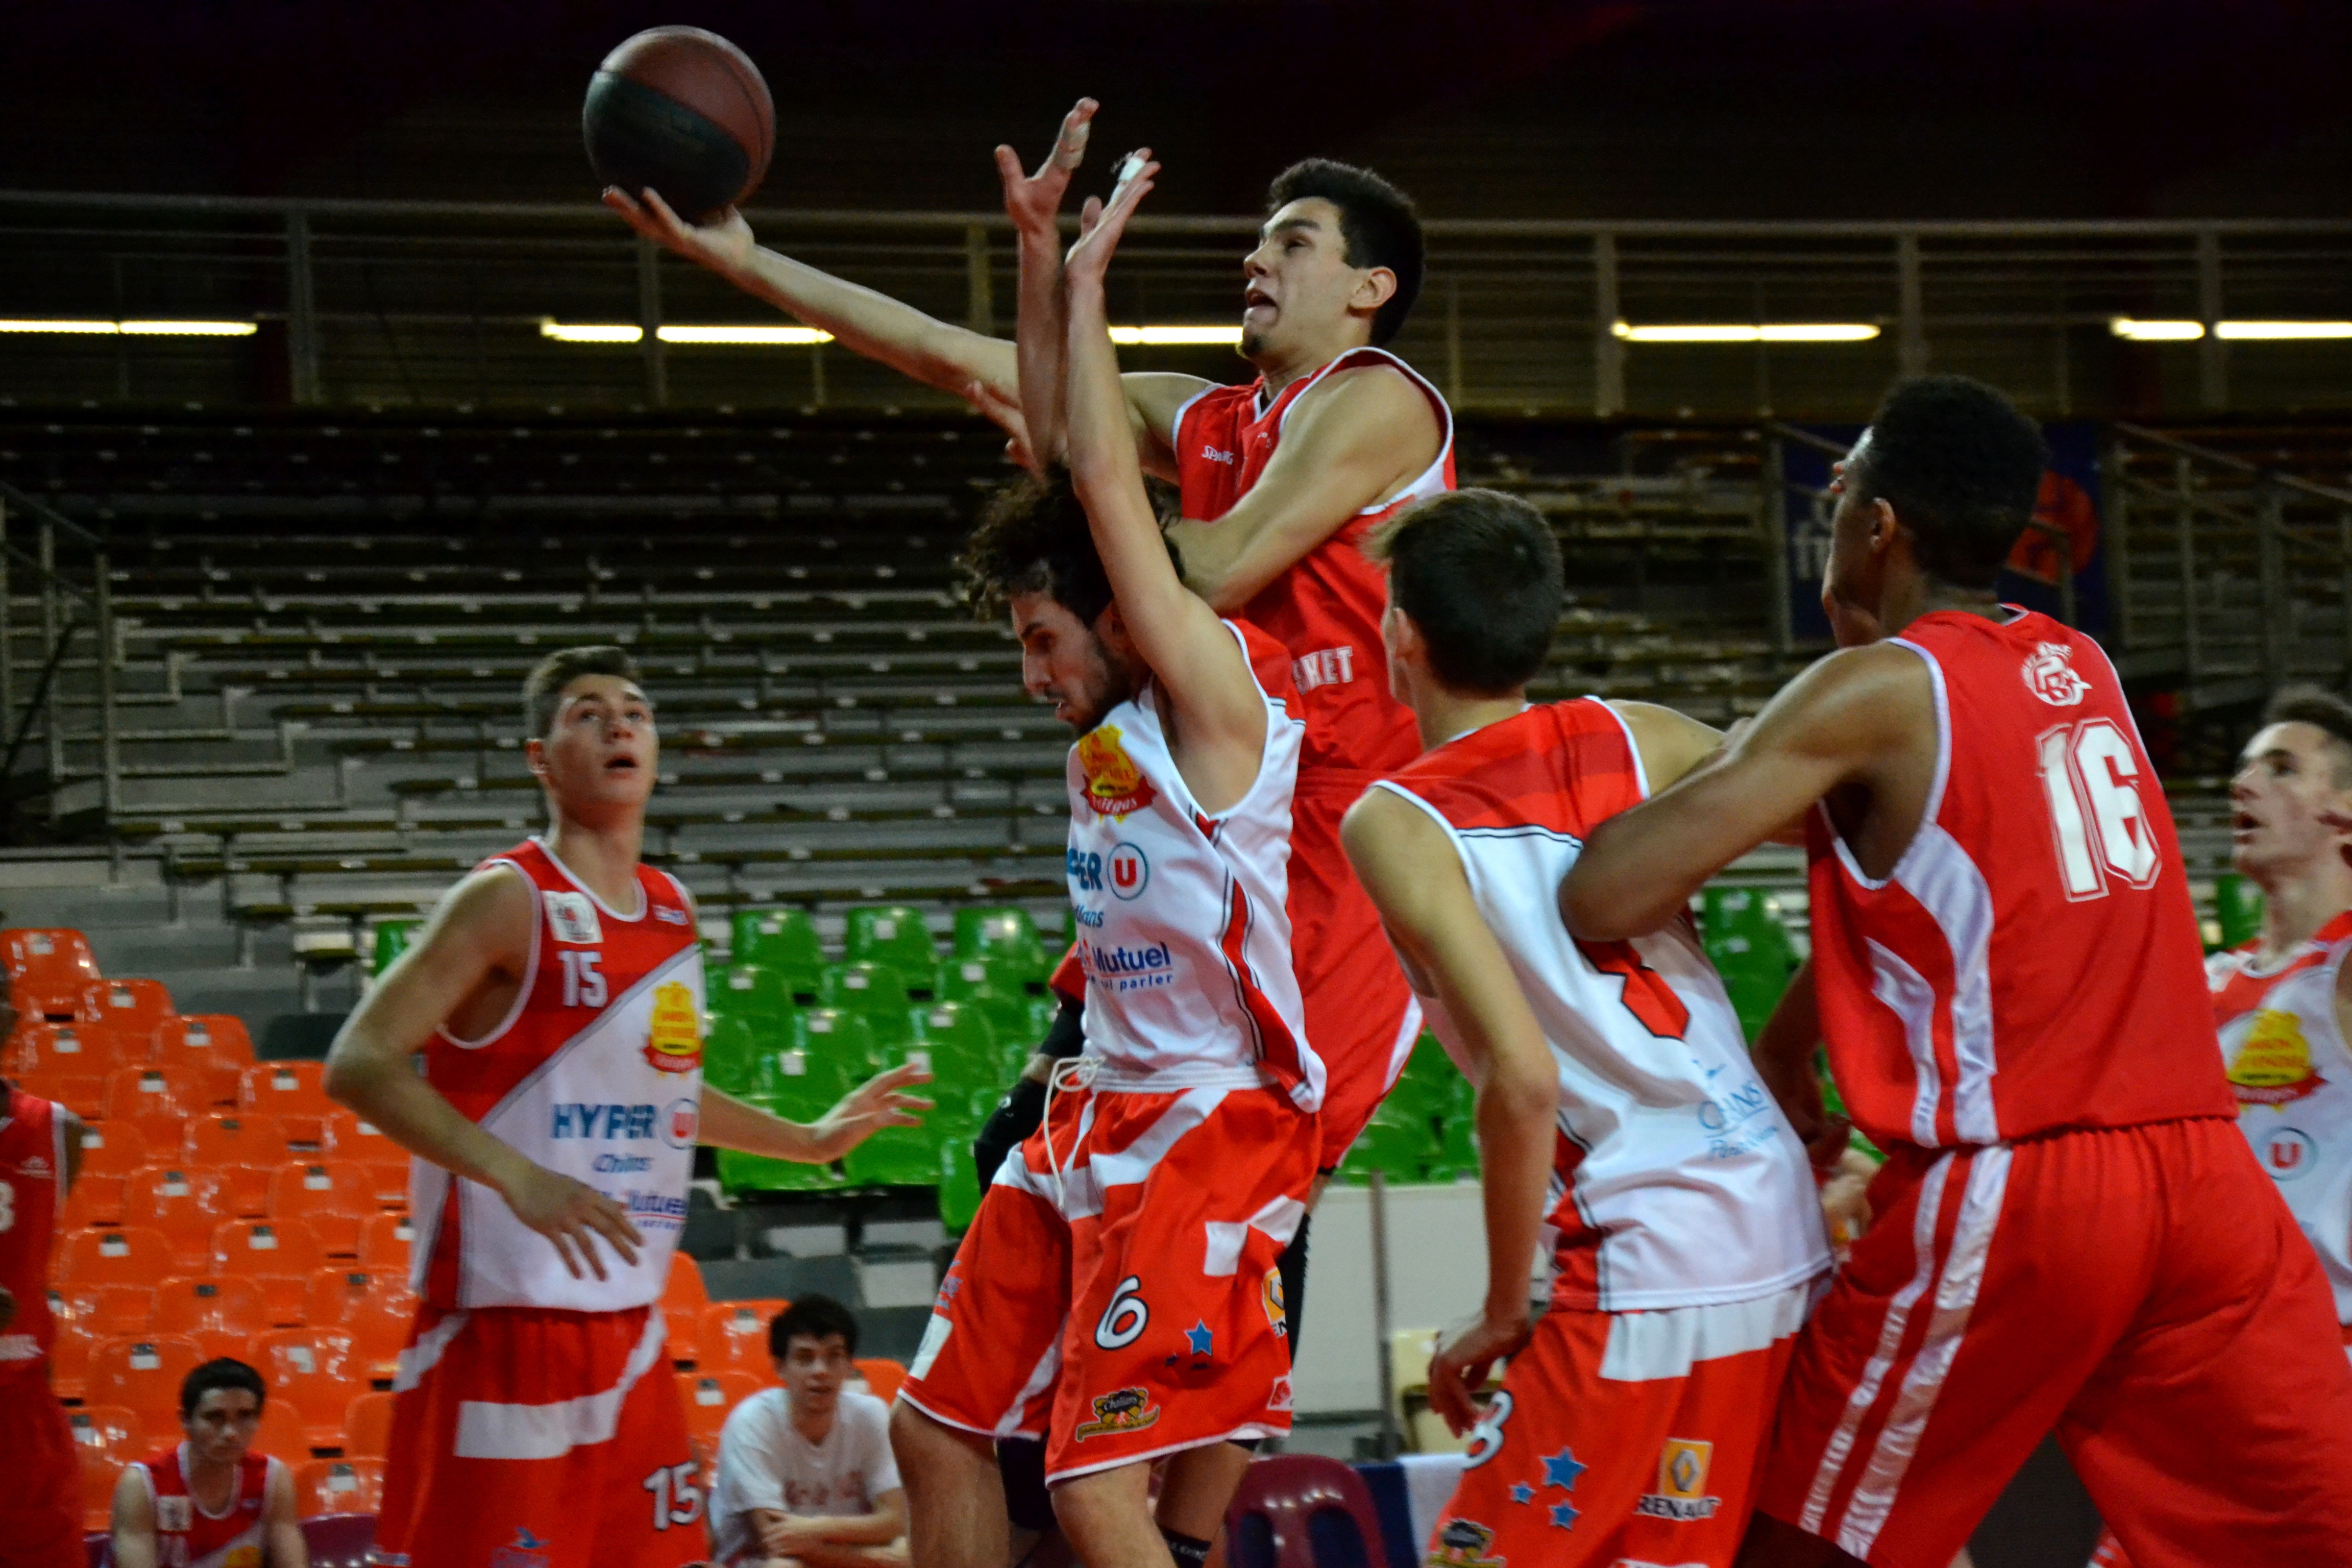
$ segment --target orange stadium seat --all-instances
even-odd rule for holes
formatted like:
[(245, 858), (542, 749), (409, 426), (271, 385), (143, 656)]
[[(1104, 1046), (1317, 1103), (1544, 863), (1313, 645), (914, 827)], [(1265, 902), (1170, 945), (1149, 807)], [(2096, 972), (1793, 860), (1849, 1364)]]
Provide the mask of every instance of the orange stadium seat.
[(9, 1037), (9, 1056), (15, 1073), (30, 1083), (68, 1077), (105, 1077), (122, 1066), (143, 1065), (143, 1054), (125, 1051), (120, 1034), (106, 1026), (67, 1022), (20, 1025)]
[[(69, 1403), (80, 1400), (85, 1393), (89, 1361), (96, 1338), (61, 1318), (55, 1322), (53, 1341), (48, 1357), (50, 1386), (60, 1400)], [(51, 1296), (54, 1310), (57, 1293)]]
[(750, 1373), (764, 1385), (778, 1382), (769, 1347), (769, 1327), (772, 1317), (791, 1304), (783, 1300), (746, 1300), (714, 1303), (703, 1310), (695, 1344), (697, 1369), (705, 1374), (731, 1369)]
[(88, 1123), (98, 1121), (102, 1106), (106, 1079), (100, 1076), (55, 1075), (42, 1079), (25, 1080), (23, 1086), (28, 1092), (63, 1106)]
[(253, 1341), (249, 1358), (264, 1376), (273, 1402), (282, 1397), (301, 1413), (311, 1448), (341, 1447), (345, 1415), (352, 1399), (368, 1389), (366, 1381), (354, 1367), (352, 1335), (339, 1329), (301, 1327), (272, 1331)]
[(272, 1175), (268, 1214), (274, 1218), (301, 1218), (308, 1222), (329, 1257), (356, 1257), (361, 1226), (380, 1212), (373, 1185), (366, 1167), (352, 1161), (289, 1162)]
[(223, 1275), (257, 1279), (262, 1284), (272, 1322), (284, 1327), (301, 1324), (303, 1296), (310, 1279), (327, 1260), (309, 1225), (299, 1219), (283, 1220), (227, 1220), (215, 1227), (212, 1245), (215, 1271)]
[(241, 1110), (227, 1114), (197, 1116), (187, 1125), (184, 1155), (191, 1163), (202, 1164), (241, 1164), (273, 1171), (293, 1158), (285, 1128), (272, 1116), (249, 1114)]
[(417, 1312), (417, 1299), (410, 1292), (404, 1272), (335, 1267), (322, 1269), (311, 1277), (305, 1292), (304, 1322), (311, 1327), (338, 1327), (352, 1335), (359, 1375), (374, 1381), (388, 1381), (394, 1373), (397, 1355), (406, 1343)]
[(381, 1214), (362, 1224), (358, 1256), (359, 1264), (371, 1270), (389, 1269), (404, 1278), (408, 1273), (415, 1227), (408, 1214)]
[[(310, 1461), (312, 1447), (310, 1429), (303, 1412), (290, 1402), (279, 1397), (274, 1384), (264, 1406), (253, 1443), (253, 1450), (278, 1457), (292, 1469)], [(238, 1357), (251, 1363), (257, 1359), (249, 1345)]]
[(370, 1160), (362, 1166), (366, 1172), (379, 1209), (404, 1210), (409, 1205), (411, 1166), (407, 1159), (389, 1161)]
[(682, 1252), (676, 1252), (673, 1257), (660, 1304), (666, 1315), (673, 1321), (683, 1323), (697, 1321), (710, 1301), (697, 1259)]
[(124, 1226), (117, 1229), (80, 1231), (63, 1237), (55, 1252), (54, 1279), (77, 1286), (124, 1285), (151, 1287), (172, 1273), (172, 1249), (164, 1236), (151, 1226)]
[(209, 1358), (201, 1344), (190, 1337), (152, 1335), (102, 1339), (91, 1348), (84, 1392), (89, 1404), (123, 1405), (136, 1412), (149, 1432), (164, 1433), (178, 1429), (178, 1390), (188, 1373)]
[(770, 1384), (743, 1371), (730, 1369), (715, 1372), (682, 1372), (675, 1373), (680, 1405), (684, 1409), (690, 1436), (716, 1441), (729, 1414), (747, 1397)]
[(124, 1467), (145, 1457), (145, 1425), (136, 1411), (121, 1405), (84, 1406), (69, 1411), (68, 1420), (80, 1460), (82, 1485), (81, 1493), (86, 1531), (105, 1530), (110, 1522), (111, 1492)]
[[(86, 1124), (81, 1136), (80, 1174), (128, 1175), (147, 1163), (145, 1138), (135, 1127), (96, 1122)], [(164, 1154), (176, 1157), (179, 1149), (176, 1143)]]
[(383, 1484), (383, 1461), (373, 1458), (319, 1459), (297, 1466), (294, 1475), (298, 1510), (306, 1519), (335, 1514), (374, 1514), (380, 1510)]
[(84, 933), (71, 928), (11, 928), (0, 931), (0, 967), (12, 981), (37, 974), (77, 977), (84, 983), (100, 976)]
[(144, 1167), (125, 1179), (124, 1224), (154, 1228), (163, 1235), (172, 1250), (177, 1273), (201, 1274), (209, 1271), (213, 1231), (225, 1215), (234, 1215), (227, 1174), (219, 1168), (157, 1164)]
[(252, 1043), (243, 1021), (231, 1014), (174, 1016), (162, 1020), (151, 1037), (152, 1058), (160, 1063), (198, 1058), (241, 1068), (254, 1065)]
[(394, 1396), (391, 1392), (367, 1392), (355, 1396), (346, 1411), (342, 1448), (345, 1458), (383, 1458), (386, 1453)]
[(74, 1182), (58, 1222), (61, 1230), (117, 1226), (124, 1223), (125, 1177), (118, 1174), (81, 1173)]
[(860, 1358), (854, 1363), (857, 1372), (864, 1377), (872, 1394), (887, 1403), (894, 1399), (908, 1375), (907, 1368), (896, 1361), (888, 1358)]
[(260, 1064), (246, 1068), (242, 1075), (238, 1100), (239, 1109), (249, 1113), (274, 1115), (279, 1119), (291, 1141), (318, 1146), (323, 1144), (324, 1122), (339, 1110), (323, 1090), (323, 1063), (312, 1061), (278, 1061)]
[(321, 1121), (320, 1151), (335, 1157), (367, 1162), (405, 1160), (405, 1152), (379, 1129), (350, 1110), (337, 1106)]
[(109, 1026), (134, 1038), (152, 1039), (154, 1030), (174, 1012), (167, 987), (153, 979), (95, 979), (83, 984), (75, 1016), (80, 1021)]
[(203, 1344), (208, 1356), (232, 1355), (249, 1362), (251, 1342), (271, 1327), (268, 1300), (261, 1284), (255, 1279), (215, 1275), (178, 1276), (164, 1280), (155, 1292), (152, 1332), (184, 1336)]
[(49, 1294), (52, 1315), (61, 1326), (69, 1321), (89, 1339), (134, 1335), (152, 1331), (156, 1288), (147, 1284), (86, 1284), (67, 1282), (52, 1288)]
[(150, 1066), (120, 1067), (107, 1076), (100, 1119), (111, 1122), (127, 1122), (138, 1127), (151, 1148), (167, 1147), (182, 1137), (187, 1118), (206, 1110), (204, 1085), (191, 1075), (180, 1069), (168, 1070)]

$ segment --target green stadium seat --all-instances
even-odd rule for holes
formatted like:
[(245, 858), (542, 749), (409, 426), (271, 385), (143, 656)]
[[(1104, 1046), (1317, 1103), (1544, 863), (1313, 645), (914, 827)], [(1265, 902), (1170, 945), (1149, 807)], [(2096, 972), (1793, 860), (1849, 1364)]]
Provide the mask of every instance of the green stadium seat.
[(2221, 946), (2224, 949), (2235, 948), (2260, 936), (2263, 914), (2263, 899), (2260, 889), (2251, 879), (2231, 871), (2217, 878), (2215, 894), (2216, 914), (2221, 931)]
[(916, 1032), (909, 1014), (913, 1005), (903, 975), (893, 967), (871, 962), (862, 961), (828, 965), (820, 973), (816, 994), (820, 1005), (865, 1016), (877, 1047), (887, 1049), (912, 1044)]
[(1417, 1183), (1424, 1180), (1430, 1167), (1440, 1160), (1442, 1153), (1434, 1131), (1426, 1119), (1406, 1110), (1396, 1110), (1384, 1104), (1374, 1115), (1347, 1155), (1339, 1173), (1340, 1179), (1360, 1184), (1368, 1182), (1371, 1170), (1379, 1169), (1391, 1183)]
[[(811, 1009), (793, 1014), (779, 1048), (761, 1051), (755, 1042), (751, 1048), (749, 1085), (741, 1098), (786, 1120), (805, 1123), (817, 1120), (866, 1075), (874, 1047), (863, 1016), (831, 1009)], [(843, 1186), (843, 1176), (832, 1165), (813, 1165), (721, 1149), (718, 1155), (719, 1175), (724, 1191), (826, 1191)]]
[(730, 959), (733, 963), (753, 963), (781, 970), (793, 981), (793, 990), (812, 991), (824, 959), (813, 917), (803, 909), (784, 907), (743, 909), (732, 914)]
[(853, 962), (870, 962), (891, 966), (907, 977), (930, 977), (939, 961), (938, 950), (919, 910), (906, 906), (856, 907), (846, 912), (844, 958)]
[(1778, 900), (1755, 889), (1710, 886), (1703, 893), (1701, 926), (1702, 946), (1721, 976), (1747, 1037), (1752, 1042), (1769, 1017), (1798, 963), (1793, 943), (1780, 920)]
[(940, 1150), (939, 1206), (941, 1222), (949, 1232), (959, 1235), (968, 1229), (978, 1210), (984, 1187), (976, 1168), (970, 1139), (943, 1141)]
[(423, 922), (414, 919), (390, 919), (378, 921), (373, 927), (373, 944), (372, 974), (381, 975), (406, 951)]
[(1028, 1034), (1029, 997), (1017, 966), (993, 954), (970, 957), (951, 957), (939, 964), (932, 994), (939, 999), (971, 1004), (984, 1014), (1003, 1047), (1008, 1037), (1024, 1037)]
[(910, 1011), (922, 1047), (929, 1052), (937, 1095), (944, 1103), (950, 1093), (959, 1102), (968, 1100), (973, 1090), (990, 1086), (1000, 1077), (995, 1031), (990, 1019), (981, 1008), (970, 1003), (939, 1002)]
[(761, 963), (743, 963), (731, 965), (720, 976), (707, 984), (708, 1007), (715, 1016), (736, 1016), (766, 1019), (780, 1023), (788, 1018), (795, 1008), (793, 982), (783, 970)]
[(1024, 981), (1042, 982), (1051, 973), (1055, 956), (1048, 953), (1035, 925), (1026, 911), (1013, 906), (971, 905), (959, 908), (955, 916), (955, 952), (958, 957), (1001, 956), (1019, 964)]
[(703, 1071), (706, 1084), (740, 1098), (753, 1089), (757, 1065), (762, 1054), (772, 1056), (788, 1044), (789, 1020), (739, 1013), (714, 1013), (705, 1041)]

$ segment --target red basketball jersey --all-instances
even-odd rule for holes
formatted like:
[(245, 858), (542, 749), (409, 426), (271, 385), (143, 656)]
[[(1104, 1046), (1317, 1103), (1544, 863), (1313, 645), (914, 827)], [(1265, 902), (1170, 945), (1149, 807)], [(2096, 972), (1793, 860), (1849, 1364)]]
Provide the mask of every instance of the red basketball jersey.
[(2095, 642), (2042, 615), (2011, 608), (2002, 622), (1957, 611), (1923, 616), (1893, 642), (1925, 660), (1934, 687), (1940, 749), (1920, 828), (1885, 880), (1866, 879), (1822, 809), (1808, 819), (1814, 973), (1832, 1071), (1856, 1123), (1874, 1142), (1933, 1147), (1990, 1143), (2063, 1127), (2115, 1127), (2236, 1112), (2221, 1065), (2197, 923), (2168, 809), (2111, 665)]
[(1249, 602), (1237, 616), (1270, 635), (1290, 652), (1307, 730), (1300, 766), (1302, 794), (1311, 792), (1313, 775), (1336, 768), (1370, 775), (1404, 766), (1421, 751), (1413, 717), (1390, 695), (1379, 625), (1386, 605), (1385, 570), (1362, 552), (1364, 539), (1376, 526), (1412, 502), (1455, 487), (1451, 413), (1438, 391), (1397, 357), (1379, 348), (1350, 351), (1267, 400), (1263, 378), (1244, 385), (1218, 387), (1196, 395), (1178, 411), (1173, 436), (1184, 518), (1207, 523), (1219, 520), (1253, 488), (1273, 457), (1287, 418), (1300, 397), (1336, 370), (1384, 364), (1404, 375), (1427, 396), (1439, 420), (1443, 446), (1437, 459), (1394, 500), (1365, 509), (1322, 541)]
[(187, 1445), (184, 1443), (154, 1456), (136, 1467), (147, 1476), (154, 1509), (159, 1549), (156, 1561), (163, 1568), (258, 1568), (264, 1555), (263, 1516), (270, 1472), (281, 1460), (251, 1451), (240, 1461), (234, 1489), (222, 1511), (208, 1514), (192, 1495), (186, 1479)]
[(0, 1104), (0, 1282), (16, 1299), (16, 1318), (0, 1339), (0, 1382), (39, 1371), (46, 1364), (55, 1331), (47, 1294), (48, 1263), (63, 1188), (67, 1119), (58, 1106), (9, 1085)]

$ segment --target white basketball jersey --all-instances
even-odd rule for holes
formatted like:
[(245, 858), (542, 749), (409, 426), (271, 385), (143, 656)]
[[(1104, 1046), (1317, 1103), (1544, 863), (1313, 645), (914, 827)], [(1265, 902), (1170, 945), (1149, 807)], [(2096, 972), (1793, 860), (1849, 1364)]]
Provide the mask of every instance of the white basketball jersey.
[(2287, 959), (2264, 971), (2255, 968), (2251, 947), (2212, 955), (2208, 963), (2225, 1068), (2240, 1106), (2240, 1126), (2322, 1261), (2334, 1293), (2339, 1321), (2352, 1323), (2352, 1054), (2342, 1034), (2336, 1001), (2341, 970), (2352, 952), (2352, 912), (2334, 921)]
[(1072, 746), (1066, 773), (1072, 810), (1066, 864), (1077, 948), (1088, 981), (1084, 1027), (1088, 1055), (1101, 1058), (1100, 1087), (1148, 1089), (1274, 1082), (1304, 1111), (1319, 1110), (1326, 1073), (1307, 1039), (1292, 954), (1286, 900), (1292, 799), (1303, 732), (1286, 652), (1257, 630), (1226, 622), (1251, 665), (1266, 709), (1267, 730), (1257, 775), (1242, 799), (1218, 817), (1202, 812), (1174, 764), (1149, 684)]
[[(1753, 1070), (1733, 1006), (1686, 921), (1631, 942), (1581, 943), (1570, 937), (1557, 910), (1557, 891), (1593, 826), (1645, 797), (1641, 764), (1623, 723), (1605, 703), (1591, 700), (1536, 707), (1455, 739), (1379, 785), (1427, 811), (1454, 846), (1483, 917), (1502, 945), (1558, 1064), (1561, 1095), (1550, 1222), (1558, 1228), (1555, 1306), (1607, 1310), (1695, 1306), (1749, 1300), (1801, 1283), (1832, 1265), (1823, 1220), (1806, 1152)], [(1433, 1027), (1459, 1060), (1458, 1035), (1439, 1001), (1423, 997)]]

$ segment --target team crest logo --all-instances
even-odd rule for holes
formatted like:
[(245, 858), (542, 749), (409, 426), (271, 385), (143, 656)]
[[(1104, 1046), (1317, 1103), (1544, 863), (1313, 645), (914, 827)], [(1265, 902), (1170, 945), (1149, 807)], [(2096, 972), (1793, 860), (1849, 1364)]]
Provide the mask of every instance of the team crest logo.
[(569, 944), (595, 944), (601, 942), (601, 925), (593, 905), (586, 895), (577, 892), (550, 890), (542, 895), (550, 925), (559, 942)]
[(702, 1064), (702, 1044), (698, 1016), (690, 989), (681, 982), (667, 982), (655, 988), (649, 1025), (649, 1038), (643, 1051), (646, 1061), (657, 1070), (668, 1073), (685, 1073), (698, 1069)]
[(527, 1528), (518, 1527), (515, 1542), (491, 1552), (488, 1568), (549, 1568), (551, 1542), (538, 1538)]
[(1446, 1521), (1433, 1541), (1426, 1560), (1426, 1568), (1503, 1568), (1507, 1559), (1491, 1551), (1495, 1531), (1489, 1527), (1473, 1520), (1458, 1518)]
[(2326, 1082), (2313, 1068), (2309, 1045), (2294, 1013), (2264, 1008), (2255, 1013), (2245, 1040), (2228, 1066), (2227, 1075), (2243, 1115), (2245, 1108), (2255, 1105), (2283, 1106), (2315, 1092)]
[(1147, 1390), (1139, 1386), (1129, 1386), (1091, 1399), (1093, 1420), (1076, 1426), (1072, 1436), (1078, 1441), (1105, 1435), (1121, 1435), (1142, 1430), (1156, 1424), (1161, 1414), (1160, 1407), (1150, 1402)]
[(1105, 724), (1080, 738), (1074, 749), (1086, 781), (1084, 801), (1095, 814), (1118, 820), (1150, 805), (1157, 795), (1122, 744), (1122, 732), (1117, 726)]
[(1668, 1437), (1661, 1452), (1656, 1491), (1638, 1497), (1634, 1510), (1637, 1514), (1675, 1521), (1691, 1521), (1710, 1519), (1720, 1510), (1720, 1497), (1705, 1495), (1712, 1454), (1712, 1443)]
[(1272, 1384), (1266, 1406), (1267, 1411), (1275, 1413), (1289, 1413), (1293, 1411), (1295, 1403), (1294, 1390), (1291, 1376), (1286, 1373), (1276, 1378)]
[(2037, 698), (2053, 706), (2073, 706), (2080, 704), (2091, 688), (2088, 681), (2070, 667), (2072, 649), (2064, 643), (2042, 642), (2025, 661), (2021, 668), (2026, 686)]
[(1277, 1337), (1287, 1338), (1286, 1308), (1283, 1283), (1278, 1267), (1267, 1268), (1262, 1283), (1262, 1305), (1271, 1328)]

